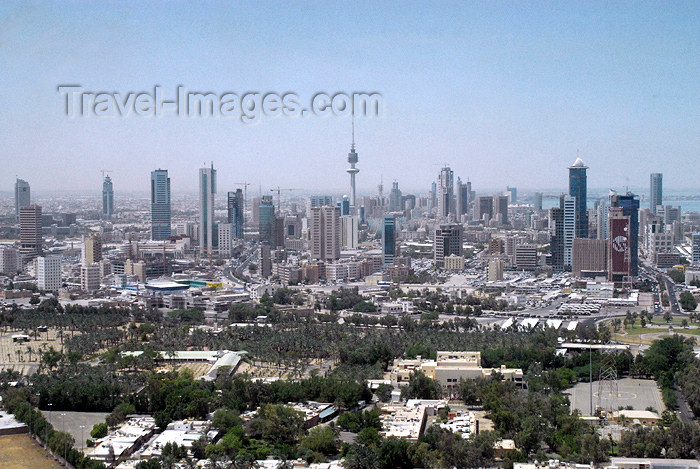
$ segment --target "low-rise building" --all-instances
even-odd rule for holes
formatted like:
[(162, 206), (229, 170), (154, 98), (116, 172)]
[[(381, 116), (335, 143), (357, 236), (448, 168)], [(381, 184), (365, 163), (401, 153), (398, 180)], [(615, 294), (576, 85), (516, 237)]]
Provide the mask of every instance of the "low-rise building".
[(427, 360), (419, 356), (415, 359), (395, 359), (391, 373), (392, 385), (397, 386), (405, 385), (409, 382), (411, 373), (421, 371), (428, 377), (437, 381), (444, 387), (448, 389), (456, 387), (461, 379), (472, 379), (487, 378), (494, 372), (500, 373), (504, 379), (523, 384), (523, 371), (519, 369), (507, 368), (503, 365), (499, 368), (482, 368), (480, 352), (457, 351), (453, 352), (439, 351), (435, 360)]

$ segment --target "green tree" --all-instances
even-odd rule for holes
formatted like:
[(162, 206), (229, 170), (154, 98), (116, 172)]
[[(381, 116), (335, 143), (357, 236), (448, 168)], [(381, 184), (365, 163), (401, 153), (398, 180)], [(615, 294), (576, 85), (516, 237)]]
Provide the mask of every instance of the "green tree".
[(301, 445), (313, 452), (321, 453), (327, 456), (331, 456), (337, 454), (339, 450), (339, 441), (331, 428), (327, 426), (322, 427), (318, 426), (311, 429), (308, 435), (301, 439)]
[(405, 399), (436, 399), (440, 397), (442, 393), (441, 387), (438, 382), (427, 377), (422, 371), (419, 370), (411, 373), (408, 385), (402, 388), (401, 393), (401, 397)]

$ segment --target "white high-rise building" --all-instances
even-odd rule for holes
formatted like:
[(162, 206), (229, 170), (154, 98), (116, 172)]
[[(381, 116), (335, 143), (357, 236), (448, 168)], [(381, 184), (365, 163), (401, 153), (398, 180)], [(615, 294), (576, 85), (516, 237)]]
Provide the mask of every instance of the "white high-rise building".
[(609, 202), (607, 198), (602, 198), (599, 202), (597, 209), (597, 239), (608, 239), (609, 231)]
[(218, 223), (218, 251), (220, 256), (229, 258), (232, 256), (233, 224), (229, 223)]
[(576, 197), (570, 196), (564, 196), (563, 200), (564, 204), (564, 266), (572, 267), (572, 257), (573, 241), (576, 236)]
[(215, 240), (214, 220), (215, 206), (216, 182), (216, 171), (212, 166), (209, 168), (200, 168), (199, 175), (199, 238), (200, 254), (205, 255), (214, 254), (218, 241), (218, 235)]
[(0, 247), (0, 273), (8, 275), (12, 275), (22, 270), (22, 263), (20, 251), (12, 246), (4, 245)]
[(343, 249), (350, 250), (358, 249), (358, 217), (353, 215), (345, 215), (340, 217), (341, 225), (341, 244)]
[(60, 256), (42, 256), (36, 258), (36, 269), (37, 285), (40, 290), (49, 291), (53, 291), (58, 290), (61, 286), (61, 260)]

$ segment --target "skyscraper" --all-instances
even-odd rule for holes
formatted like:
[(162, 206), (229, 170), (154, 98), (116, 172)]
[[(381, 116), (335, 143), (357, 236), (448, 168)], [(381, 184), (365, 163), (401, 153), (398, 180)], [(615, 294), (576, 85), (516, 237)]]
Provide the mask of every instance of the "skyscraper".
[(166, 240), (171, 234), (170, 177), (169, 179), (167, 170), (159, 169), (151, 172), (151, 219), (152, 223), (151, 232), (151, 240)]
[(628, 191), (625, 195), (621, 195), (615, 194), (611, 196), (610, 204), (611, 208), (616, 207), (622, 208), (623, 215), (629, 217), (629, 271), (631, 276), (638, 276), (638, 249), (639, 227), (639, 217), (638, 213), (640, 204), (637, 196)]
[(382, 249), (383, 267), (389, 267), (394, 265), (394, 259), (396, 255), (396, 251), (395, 220), (393, 216), (383, 216), (382, 233)]
[(31, 202), (30, 191), (30, 187), (28, 182), (24, 180), (20, 179), (16, 179), (15, 188), (15, 206), (16, 220), (20, 222), (20, 208), (28, 206)]
[(37, 205), (29, 205), (20, 208), (20, 252), (22, 257), (22, 261), (26, 262), (35, 258), (41, 255), (43, 247), (42, 224), (42, 207)]
[(691, 235), (692, 264), (696, 265), (700, 265), (700, 233), (695, 233)]
[(597, 225), (597, 231), (596, 235), (598, 239), (608, 239), (609, 233), (609, 209), (610, 207), (608, 198), (603, 198), (598, 201), (598, 205), (596, 209)]
[(216, 171), (213, 167), (213, 162), (209, 168), (200, 168), (199, 173), (199, 241), (200, 255), (213, 254), (218, 246), (218, 234), (214, 224), (215, 205), (216, 183)]
[(563, 263), (565, 268), (571, 268), (572, 264), (572, 259), (573, 241), (576, 237), (576, 223), (578, 219), (577, 212), (578, 201), (575, 197), (569, 196), (565, 196), (562, 198), (563, 218), (564, 225), (563, 234)]
[(227, 222), (232, 225), (233, 231), (231, 236), (235, 239), (244, 239), (244, 197), (242, 189), (238, 189), (234, 192), (228, 192), (227, 197)]
[(534, 195), (534, 210), (540, 212), (542, 211), (543, 203), (543, 193), (541, 192), (535, 192)]
[(444, 218), (448, 217), (450, 213), (454, 213), (455, 211), (453, 206), (454, 188), (454, 172), (448, 167), (443, 167), (440, 172), (438, 179), (437, 194), (437, 202), (438, 210), (437, 214), (438, 218)]
[(588, 168), (584, 164), (580, 158), (577, 158), (571, 167), (569, 167), (569, 195), (576, 198), (575, 231), (575, 238), (588, 238), (588, 225), (587, 202), (587, 176), (586, 172)]
[(657, 207), (663, 204), (663, 196), (662, 185), (663, 177), (662, 173), (650, 173), (650, 209), (653, 214), (657, 214)]
[(326, 261), (336, 260), (340, 258), (341, 233), (340, 216), (340, 208), (336, 206), (324, 206), (320, 207), (313, 207), (311, 210), (311, 258)]
[(403, 211), (402, 202), (402, 193), (398, 186), (398, 182), (394, 181), (392, 184), (392, 188), (389, 195), (389, 211), (392, 212)]
[(507, 186), (506, 190), (507, 194), (506, 194), (509, 198), (509, 203), (514, 205), (517, 204), (517, 199), (518, 201), (517, 194), (517, 189), (518, 188), (514, 187)]
[(560, 270), (564, 268), (564, 210), (561, 206), (556, 208), (551, 208), (549, 212), (549, 225), (551, 241), (550, 240), (551, 263), (553, 269)]
[(357, 249), (358, 245), (358, 217), (355, 215), (341, 215), (340, 219), (341, 223), (341, 242), (342, 248), (352, 250)]
[(442, 224), (435, 230), (434, 251), (434, 259), (436, 267), (440, 268), (444, 268), (444, 259), (450, 255), (461, 256), (463, 253), (463, 226), (460, 224)]
[(351, 149), (348, 155), (348, 162), (351, 166), (346, 171), (350, 176), (350, 184), (351, 188), (350, 201), (349, 199), (350, 206), (354, 208), (356, 205), (356, 186), (355, 180), (356, 176), (359, 171), (355, 166), (358, 161), (358, 155), (355, 150), (354, 131), (354, 121), (353, 119), (352, 136), (352, 140)]
[(258, 208), (259, 228), (259, 238), (261, 242), (268, 242), (273, 248), (275, 245), (274, 241), (275, 231), (275, 211), (273, 197), (268, 195), (263, 196)]
[(82, 266), (88, 266), (97, 263), (102, 260), (102, 241), (99, 234), (93, 232), (88, 235), (83, 237), (82, 256)]
[(103, 180), (103, 190), (102, 194), (103, 198), (103, 216), (108, 219), (112, 218), (113, 210), (113, 186), (111, 178), (107, 175)]
[(458, 177), (456, 187), (456, 212), (457, 220), (459, 221), (461, 215), (469, 213), (468, 212), (470, 201), (471, 184), (469, 181), (466, 183), (462, 183), (461, 178)]

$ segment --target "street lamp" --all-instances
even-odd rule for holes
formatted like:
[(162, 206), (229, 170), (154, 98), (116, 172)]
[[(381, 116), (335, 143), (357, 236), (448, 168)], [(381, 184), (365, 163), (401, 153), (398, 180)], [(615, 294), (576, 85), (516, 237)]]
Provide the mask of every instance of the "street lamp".
[(81, 452), (84, 452), (84, 441), (83, 431), (85, 427), (85, 425), (80, 425), (81, 433)]
[(67, 450), (66, 446), (67, 440), (65, 436), (65, 413), (61, 413), (62, 421), (62, 429), (64, 445), (64, 461), (66, 461), (66, 454)]

